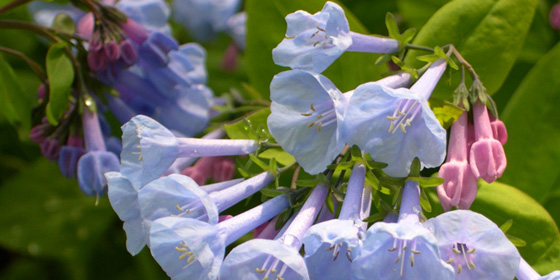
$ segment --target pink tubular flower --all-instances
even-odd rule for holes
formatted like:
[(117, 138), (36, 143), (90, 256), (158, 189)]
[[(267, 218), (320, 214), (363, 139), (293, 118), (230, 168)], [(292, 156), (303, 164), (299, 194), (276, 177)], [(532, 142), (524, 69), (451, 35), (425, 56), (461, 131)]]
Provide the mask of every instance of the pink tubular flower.
[(473, 116), (475, 131), (475, 140), (470, 149), (470, 157), (469, 159), (472, 172), (476, 178), (481, 178), (490, 183), (494, 181), (502, 175), (506, 167), (507, 162), (504, 150), (500, 141), (495, 139), (486, 106), (479, 102), (477, 102), (473, 107)]
[(235, 164), (232, 158), (228, 157), (215, 157), (214, 160), (213, 168), (212, 177), (215, 182), (221, 182), (231, 180), (233, 177), (235, 169)]
[(504, 123), (503, 122), (492, 115), (490, 115), (490, 122), (492, 129), (494, 139), (498, 140), (502, 145), (505, 145), (507, 141), (508, 137), (507, 131)]
[(204, 185), (208, 179), (212, 177), (214, 161), (214, 157), (203, 157), (198, 160), (193, 166), (187, 168), (180, 173), (182, 174), (191, 177), (196, 183), (200, 185)]
[(477, 181), (471, 170), (468, 160), (468, 119), (467, 112), (464, 112), (453, 125), (451, 129), (447, 159), (446, 163), (442, 165), (437, 176), (444, 178), (445, 182), (437, 188), (438, 195), (441, 203), (445, 211), (449, 211), (453, 207), (457, 207), (460, 209), (469, 209), (477, 194)]

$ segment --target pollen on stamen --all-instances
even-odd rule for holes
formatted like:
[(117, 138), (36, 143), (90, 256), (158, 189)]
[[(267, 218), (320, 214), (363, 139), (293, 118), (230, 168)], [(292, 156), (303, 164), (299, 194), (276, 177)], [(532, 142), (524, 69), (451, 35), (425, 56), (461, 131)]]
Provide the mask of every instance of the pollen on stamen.
[(177, 210), (181, 212), (186, 211), (177, 204), (175, 205)]
[(325, 49), (326, 48), (326, 44), (328, 43), (324, 42), (323, 41), (322, 48)]
[(322, 124), (323, 123), (319, 123), (317, 127), (317, 130), (320, 132), (322, 132), (321, 128)]
[(394, 121), (398, 119), (400, 117), (394, 116), (386, 116), (387, 119), (391, 121)]
[(313, 45), (313, 47), (316, 47), (320, 42), (321, 41), (316, 41)]
[(309, 128), (313, 126), (314, 124), (315, 126), (315, 122), (310, 123), (307, 127)]
[(447, 260), (446, 263), (449, 264), (450, 264), (454, 262), (454, 258), (450, 258), (452, 259)]
[(321, 28), (317, 26), (317, 28), (319, 31), (326, 32), (325, 29)]
[(313, 103), (310, 104), (310, 109), (315, 112), (316, 110), (314, 107)]
[(264, 269), (256, 268), (256, 272), (260, 273), (264, 273), (268, 270)]
[(407, 132), (403, 123), (402, 122), (399, 126), (402, 132), (405, 133)]
[(475, 252), (475, 248), (472, 248), (466, 252), (469, 254), (473, 254)]
[(290, 36), (292, 37), (285, 36), (285, 40), (286, 39), (290, 40), (296, 38), (296, 36)]
[(457, 274), (460, 274), (462, 270), (462, 265), (460, 264), (458, 264), (457, 269)]
[(303, 113), (300, 115), (305, 116), (307, 117), (312, 115), (312, 113)]
[(459, 254), (461, 253), (459, 250), (454, 247), (452, 249), (454, 253)]

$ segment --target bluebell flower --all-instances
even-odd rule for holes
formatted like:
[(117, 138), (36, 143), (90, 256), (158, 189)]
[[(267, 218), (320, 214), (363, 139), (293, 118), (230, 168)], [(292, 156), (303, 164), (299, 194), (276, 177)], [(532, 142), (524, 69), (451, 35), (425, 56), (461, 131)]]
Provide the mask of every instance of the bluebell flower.
[(149, 117), (138, 115), (122, 126), (123, 134), (123, 150), (121, 154), (121, 172), (135, 185), (142, 186), (160, 177), (171, 165), (177, 158), (182, 157), (219, 156), (249, 154), (255, 152), (258, 147), (258, 142), (251, 140), (207, 139), (189, 138), (179, 138), (163, 126)]
[(169, 8), (164, 0), (119, 0), (115, 6), (133, 20), (149, 30), (156, 30), (167, 34), (171, 34), (171, 30), (168, 21), (170, 12)]
[(239, 279), (253, 280), (268, 279), (278, 279), (305, 280), (309, 279), (308, 271), (302, 256), (298, 253), (302, 244), (301, 239), (316, 218), (324, 202), (328, 192), (328, 187), (324, 184), (319, 184), (314, 189), (292, 222), (283, 229), (280, 236), (275, 240), (254, 239), (246, 242), (234, 248), (227, 256), (222, 265), (220, 272), (220, 280)]
[(440, 215), (425, 222), (425, 226), (434, 233), (441, 253), (442, 259), (454, 267), (456, 274), (455, 279), (513, 279), (517, 273), (520, 262), (520, 255), (516, 248), (497, 225), (482, 215), (468, 210), (455, 210)]
[(404, 177), (408, 175), (413, 158), (418, 157), (423, 167), (435, 167), (440, 165), (445, 158), (446, 144), (446, 132), (442, 127), (427, 103), (429, 96), (446, 68), (445, 60), (437, 60), (410, 89), (402, 88), (396, 90), (373, 82), (363, 84), (357, 87), (350, 99), (341, 129), (342, 137), (348, 145), (357, 145), (364, 152), (369, 153), (375, 161), (387, 163), (389, 165), (382, 170), (390, 176), (399, 177)]
[(399, 43), (395, 40), (359, 34), (350, 31), (348, 23), (343, 10), (339, 5), (332, 2), (326, 2), (322, 10), (312, 15), (307, 12), (300, 10), (286, 16), (287, 28), (286, 37), (273, 51), (273, 59), (276, 64), (289, 67), (293, 69), (301, 69), (321, 73), (341, 55), (346, 51), (354, 51), (380, 53), (391, 53), (399, 51)]
[[(340, 214), (338, 219), (331, 220), (319, 223), (314, 225), (307, 231), (302, 240), (305, 248), (305, 260), (309, 273), (311, 279), (349, 279), (351, 274), (351, 263), (358, 256), (362, 241), (365, 237), (365, 232), (362, 226), (368, 224), (361, 221), (369, 215), (369, 205), (371, 202), (371, 192), (365, 192), (368, 194), (366, 199), (361, 198), (364, 192), (365, 173), (366, 171), (364, 164), (356, 164), (350, 177), (345, 197)], [(362, 208), (367, 208), (368, 210), (363, 212)]]
[(81, 147), (67, 146), (63, 146), (60, 150), (58, 158), (58, 162), (59, 168), (63, 176), (70, 178), (75, 178), (77, 170), (77, 165), (80, 158), (85, 154), (85, 150)]
[(227, 24), (227, 32), (233, 39), (235, 43), (241, 51), (245, 50), (246, 40), (246, 32), (247, 14), (244, 10), (234, 15), (228, 19)]
[(242, 2), (238, 0), (173, 0), (173, 18), (184, 27), (185, 27), (191, 36), (197, 41), (207, 41), (211, 40), (215, 37), (217, 32), (224, 31), (227, 27), (227, 20), (233, 16)]
[(516, 279), (521, 280), (560, 280), (560, 270), (554, 271), (550, 273), (547, 275), (542, 276), (537, 272), (522, 258), (520, 258), (520, 261), (518, 270), (516, 276), (515, 274)]
[(452, 267), (442, 260), (436, 238), (431, 231), (422, 225), (419, 220), (418, 213), (422, 210), (419, 201), (419, 185), (413, 181), (408, 181), (405, 185), (399, 216), (399, 221), (396, 223), (378, 222), (369, 228), (362, 246), (361, 253), (352, 263), (353, 279), (453, 279), (454, 271)]
[[(343, 117), (347, 108), (347, 99), (354, 93), (350, 92), (342, 94), (331, 81), (322, 75), (300, 70), (292, 70), (276, 74), (271, 83), (271, 113), (268, 119), (268, 126), (271, 133), (284, 150), (291, 154), (305, 171), (311, 174), (316, 174), (325, 170), (342, 150), (346, 143), (341, 137), (339, 128), (343, 122)], [(410, 81), (410, 74), (401, 74), (383, 79), (377, 82), (390, 87), (397, 87), (405, 85)]]
[(164, 217), (153, 222), (150, 233), (150, 244), (151, 252), (154, 258), (172, 279), (217, 279), (225, 252), (225, 247), (259, 225), (275, 216), (289, 206), (288, 196), (280, 195), (250, 210), (215, 225), (188, 218), (176, 217)]
[(316, 174), (322, 172), (343, 149), (345, 143), (339, 140), (339, 134), (337, 128), (342, 119), (342, 114), (346, 101), (343, 95), (330, 80), (319, 74), (298, 70), (293, 70), (277, 74), (273, 79), (270, 86), (272, 103), (271, 108), (271, 113), (267, 120), (269, 129), (271, 133), (284, 150), (293, 155), (302, 168), (310, 174)]
[(258, 191), (269, 184), (274, 180), (274, 176), (268, 172), (265, 172), (246, 180), (233, 185), (237, 181), (228, 181), (224, 183), (218, 183), (223, 190), (210, 192), (205, 187), (201, 187), (191, 178), (187, 176), (177, 174), (173, 174), (155, 180), (140, 189), (138, 197), (142, 216), (144, 219), (152, 221), (165, 216), (177, 216), (195, 219), (214, 224), (218, 222), (218, 214)]
[(34, 21), (41, 25), (50, 27), (57, 15), (63, 13), (69, 16), (76, 22), (85, 14), (82, 10), (70, 4), (63, 4), (48, 2), (37, 1), (33, 1), (27, 5), (29, 12), (32, 17)]

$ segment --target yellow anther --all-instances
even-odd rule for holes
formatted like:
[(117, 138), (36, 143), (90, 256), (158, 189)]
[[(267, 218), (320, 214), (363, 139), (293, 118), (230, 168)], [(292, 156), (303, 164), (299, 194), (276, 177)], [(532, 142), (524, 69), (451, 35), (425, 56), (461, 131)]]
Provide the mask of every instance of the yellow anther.
[(290, 40), (296, 38), (296, 36), (292, 36), (292, 37), (285, 36), (285, 40), (286, 39)]
[(256, 268), (256, 271), (259, 273), (265, 273), (266, 271), (266, 269), (262, 269)]
[(275, 269), (270, 269), (271, 274), (272, 273), (276, 273), (278, 271)]
[(319, 123), (317, 127), (317, 129), (320, 133), (322, 131), (321, 128), (322, 127), (322, 123)]
[(316, 122), (314, 122), (310, 123), (307, 127), (309, 128), (313, 126), (313, 124), (314, 126)]
[(196, 256), (192, 255), (187, 259), (187, 263), (189, 264), (194, 261), (195, 257)]
[(454, 248), (452, 249), (454, 253), (458, 254), (462, 254), (461, 253), (458, 249)]
[(186, 252), (180, 256), (179, 257), (180, 260), (182, 260), (188, 256), (190, 256), (189, 259), (192, 257), (194, 257), (192, 252)]
[(183, 252), (187, 252), (188, 251), (187, 248), (181, 247), (175, 247), (176, 251)]
[(471, 261), (469, 261), (469, 263), (473, 270), (477, 268), (476, 267), (475, 264)]
[(415, 256), (411, 254), (410, 257), (411, 267), (415, 266), (414, 265), (414, 257), (412, 256)]
[(452, 258), (447, 261), (445, 262), (448, 264), (450, 264), (454, 262), (454, 258)]
[(460, 264), (458, 264), (457, 269), (457, 273), (460, 274), (462, 270), (462, 265)]
[(400, 126), (401, 131), (404, 133), (406, 133), (406, 131), (405, 127), (403, 123), (401, 123)]
[(266, 276), (261, 280), (268, 280), (269, 278), (270, 277)]
[(319, 119), (323, 117), (323, 115), (322, 114), (318, 114), (317, 117)]
[(396, 247), (388, 249), (388, 251), (392, 252), (398, 249), (399, 248)]
[(143, 158), (141, 154), (140, 156), (139, 154), (138, 161), (142, 161)]
[(394, 121), (391, 121), (390, 127), (388, 131), (389, 132), (393, 131), (394, 127)]
[(313, 45), (313, 47), (316, 47), (320, 42), (321, 41), (316, 41)]
[(312, 111), (316, 111), (313, 105), (313, 103), (310, 104), (310, 108)]
[(276, 276), (278, 277), (275, 279), (280, 280), (284, 280), (284, 278), (280, 276)]
[(401, 116), (405, 116), (406, 114), (399, 110), (397, 110), (397, 114)]
[(411, 249), (411, 252), (414, 254), (420, 254), (420, 251)]
[(399, 254), (397, 260), (396, 258), (395, 265), (397, 263), (401, 260), (402, 256), (402, 254)]
[(176, 205), (176, 209), (179, 211), (183, 212), (185, 210), (182, 208), (177, 204)]
[(141, 145), (137, 145), (137, 149), (141, 150)]
[(469, 250), (468, 249), (467, 253), (471, 254), (475, 252), (475, 248), (473, 248)]
[(407, 118), (405, 122), (407, 126), (411, 126), (411, 122), (410, 124), (411, 119), (409, 118), (408, 120)]
[(304, 116), (308, 117), (306, 116), (310, 116), (313, 114), (311, 113), (304, 113), (306, 114), (303, 113), (300, 115)]
[(391, 121), (394, 121), (398, 119), (400, 117), (394, 116), (386, 116), (387, 119)]
[(326, 32), (325, 29), (321, 28), (317, 26), (317, 29), (321, 31)]

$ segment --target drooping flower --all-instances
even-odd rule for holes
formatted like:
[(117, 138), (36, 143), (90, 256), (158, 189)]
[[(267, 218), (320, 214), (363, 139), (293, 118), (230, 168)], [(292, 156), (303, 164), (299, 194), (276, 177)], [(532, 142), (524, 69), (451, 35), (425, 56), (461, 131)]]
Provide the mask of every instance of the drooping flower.
[(259, 225), (275, 216), (289, 206), (288, 196), (280, 195), (254, 208), (236, 216), (214, 225), (188, 218), (176, 217), (164, 217), (153, 222), (150, 233), (150, 245), (152, 256), (172, 279), (217, 279), (221, 264), (225, 254), (225, 247)]
[(166, 128), (149, 117), (138, 115), (122, 126), (123, 134), (123, 150), (121, 154), (121, 172), (134, 184), (142, 186), (159, 177), (166, 171), (177, 158), (184, 157), (219, 156), (248, 154), (256, 151), (258, 147), (258, 142), (251, 140), (200, 139), (194, 138), (186, 138), (176, 137)]
[(319, 184), (315, 188), (294, 219), (285, 229), (277, 239), (273, 240), (255, 239), (248, 241), (234, 248), (228, 255), (222, 264), (220, 272), (220, 279), (224, 280), (235, 279), (260, 280), (261, 279), (280, 279), (303, 280), (309, 279), (308, 271), (304, 261), (298, 251), (302, 244), (300, 240), (316, 218), (328, 192), (328, 187), (324, 184)]
[[(349, 279), (352, 273), (351, 268), (352, 261), (358, 256), (362, 241), (365, 237), (365, 232), (361, 225), (368, 223), (363, 223), (362, 219), (369, 216), (369, 210), (364, 212), (361, 208), (369, 208), (363, 204), (362, 205), (364, 188), (365, 174), (366, 170), (363, 164), (355, 165), (348, 183), (347, 190), (340, 214), (338, 219), (329, 220), (314, 225), (307, 231), (302, 240), (305, 248), (305, 260), (309, 273), (311, 279)], [(367, 205), (371, 204), (371, 192), (367, 192)]]
[(469, 209), (477, 194), (477, 182), (476, 178), (472, 173), (468, 160), (468, 117), (467, 112), (463, 112), (457, 121), (452, 125), (448, 151), (447, 161), (441, 167), (438, 173), (439, 177), (443, 178), (445, 182), (437, 187), (438, 196), (445, 211), (449, 211), (453, 207), (457, 207), (460, 209)]
[(425, 222), (425, 226), (435, 234), (441, 254), (442, 259), (453, 266), (456, 272), (455, 279), (513, 279), (518, 270), (520, 262), (520, 255), (516, 248), (507, 238), (500, 228), (487, 218), (480, 214), (467, 210), (455, 210), (440, 215)]
[(423, 167), (435, 167), (440, 165), (445, 158), (446, 138), (446, 132), (442, 127), (427, 103), (429, 96), (446, 68), (446, 62), (441, 58), (435, 62), (411, 88), (392, 89), (374, 82), (367, 83), (357, 87), (349, 101), (347, 109), (341, 129), (342, 137), (347, 144), (359, 146), (364, 152), (369, 153), (374, 160), (389, 164), (383, 171), (389, 175), (396, 177), (404, 177), (408, 175), (410, 166), (414, 158), (418, 157)]
[(501, 142), (495, 139), (493, 131), (486, 106), (479, 101), (473, 106), (473, 119), (475, 131), (475, 140), (470, 149), (470, 155), (469, 160), (472, 172), (476, 178), (481, 178), (490, 183), (494, 181), (502, 175), (505, 170), (507, 164), (507, 160)]
[(321, 73), (345, 51), (353, 51), (379, 53), (391, 53), (399, 51), (399, 44), (397, 40), (358, 34), (349, 30), (349, 26), (343, 10), (339, 5), (329, 1), (324, 4), (323, 10), (312, 15), (305, 11), (300, 10), (286, 16), (287, 28), (286, 37), (273, 51), (274, 62), (279, 65), (299, 69)]
[(420, 223), (418, 215), (422, 209), (419, 202), (420, 192), (418, 182), (408, 181), (405, 184), (399, 216), (399, 221), (396, 223), (378, 222), (369, 228), (359, 256), (352, 263), (353, 279), (454, 279), (453, 268), (442, 260), (436, 238), (431, 231)]
[[(311, 174), (316, 174), (322, 172), (342, 150), (346, 143), (341, 138), (339, 128), (342, 124), (344, 115), (347, 105), (347, 100), (352, 92), (342, 94), (331, 81), (322, 75), (300, 70), (292, 70), (283, 72), (275, 76), (271, 83), (271, 96), (272, 102), (270, 115), (267, 122), (271, 133), (284, 150), (293, 155), (305, 171)], [(378, 82), (390, 87), (399, 87), (407, 84), (410, 78), (408, 73), (384, 78)]]

